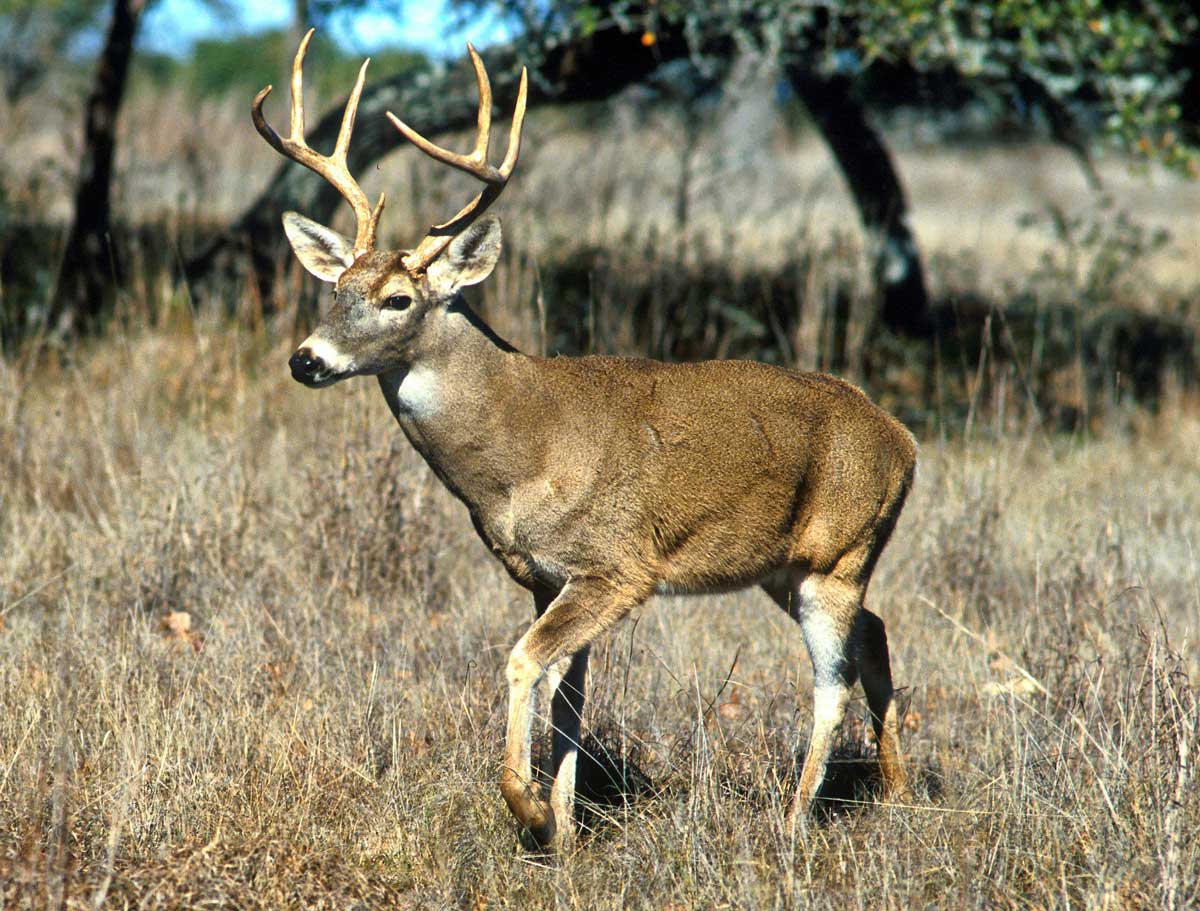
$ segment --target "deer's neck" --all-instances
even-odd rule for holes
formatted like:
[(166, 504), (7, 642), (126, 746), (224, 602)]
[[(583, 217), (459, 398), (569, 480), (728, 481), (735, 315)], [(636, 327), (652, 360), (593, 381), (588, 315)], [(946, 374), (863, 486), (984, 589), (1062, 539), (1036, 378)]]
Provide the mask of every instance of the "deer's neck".
[(529, 359), (500, 339), (478, 316), (460, 302), (449, 307), (435, 342), (407, 367), (379, 375), (381, 390), (404, 433), (447, 487), (475, 512), (486, 513), (493, 505), (506, 501), (514, 487), (525, 481), (538, 460), (528, 451), (534, 444), (528, 435), (513, 431), (513, 401), (529, 392)]

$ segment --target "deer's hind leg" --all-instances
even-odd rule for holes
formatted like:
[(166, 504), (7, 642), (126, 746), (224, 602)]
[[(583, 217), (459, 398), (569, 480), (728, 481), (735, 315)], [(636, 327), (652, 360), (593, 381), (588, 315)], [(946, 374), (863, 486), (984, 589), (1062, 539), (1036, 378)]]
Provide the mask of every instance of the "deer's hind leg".
[(785, 608), (800, 624), (813, 669), (813, 719), (809, 747), (789, 812), (789, 822), (794, 822), (798, 814), (809, 810), (823, 781), (835, 733), (842, 723), (852, 688), (858, 676), (855, 635), (862, 594), (861, 587), (830, 575), (808, 574), (795, 586)]
[(809, 808), (823, 780), (834, 733), (842, 721), (854, 682), (861, 679), (874, 725), (885, 799), (909, 799), (911, 795), (899, 748), (899, 729), (884, 622), (862, 604), (865, 585), (833, 575), (812, 574), (788, 581), (781, 576), (767, 581), (762, 587), (801, 627), (813, 666), (814, 684), (814, 717), (809, 749), (789, 813), (790, 817)]
[(581, 738), (581, 723), (586, 694), (586, 680), (590, 648), (586, 646), (570, 656), (559, 660), (548, 673), (551, 698), (551, 764), (552, 786), (550, 794), (550, 806), (556, 820), (558, 846), (562, 848), (569, 846), (573, 832), (576, 774)]
[(901, 757), (899, 743), (899, 723), (890, 668), (890, 660), (885, 625), (880, 617), (863, 607), (860, 617), (861, 643), (859, 663), (861, 680), (871, 714), (877, 747), (881, 774), (884, 780), (884, 800), (912, 801), (913, 797)]

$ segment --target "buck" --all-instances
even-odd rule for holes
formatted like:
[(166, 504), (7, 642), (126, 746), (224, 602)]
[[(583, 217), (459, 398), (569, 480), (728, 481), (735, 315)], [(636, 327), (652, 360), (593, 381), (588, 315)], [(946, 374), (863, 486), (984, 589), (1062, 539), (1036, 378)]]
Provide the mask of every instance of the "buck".
[[(884, 622), (864, 606), (864, 592), (912, 484), (916, 447), (910, 434), (855, 387), (834, 377), (737, 360), (674, 364), (620, 357), (539, 357), (524, 355), (498, 337), (466, 303), (460, 291), (489, 277), (500, 255), (501, 227), (486, 211), (502, 193), (518, 161), (528, 79), (523, 70), (504, 161), (498, 168), (489, 163), (492, 96), (484, 64), (469, 45), (480, 97), (477, 138), (470, 154), (454, 153), (431, 143), (389, 112), (394, 126), (426, 155), (480, 179), (483, 190), (449, 221), (433, 227), (414, 249), (391, 252), (374, 249), (383, 195), (373, 209), (345, 159), (369, 60), (361, 67), (331, 156), (319, 155), (305, 142), (301, 71), (311, 32), (301, 42), (293, 63), (290, 137), (281, 138), (263, 118), (264, 88), (252, 105), (254, 125), (271, 147), (329, 180), (352, 206), (358, 223), (353, 240), (291, 211), (282, 217), (286, 235), (304, 268), (336, 289), (329, 313), (289, 360), (292, 376), (308, 387), (324, 387), (358, 375), (373, 375), (404, 434), (443, 483), (467, 507), (475, 529), (517, 583), (532, 593), (535, 619), (511, 651), (506, 670), (509, 698), (501, 792), (518, 823), (549, 849), (564, 849), (572, 840), (575, 777), (590, 644), (655, 593), (712, 593), (759, 585), (800, 625), (813, 668), (813, 720), (808, 750), (787, 815), (791, 823), (813, 803), (854, 683), (861, 680), (872, 719), (885, 798), (908, 800)], [(536, 690), (548, 677), (551, 694), (551, 788), (543, 794), (531, 775), (530, 741)]]

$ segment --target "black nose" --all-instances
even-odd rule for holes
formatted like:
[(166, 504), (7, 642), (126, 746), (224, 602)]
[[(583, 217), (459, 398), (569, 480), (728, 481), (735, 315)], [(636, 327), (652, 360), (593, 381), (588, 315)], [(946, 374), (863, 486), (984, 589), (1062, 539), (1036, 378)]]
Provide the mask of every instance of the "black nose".
[(301, 348), (293, 354), (289, 361), (289, 365), (293, 378), (302, 382), (312, 379), (316, 373), (324, 369), (325, 365), (321, 359), (314, 357), (309, 349)]

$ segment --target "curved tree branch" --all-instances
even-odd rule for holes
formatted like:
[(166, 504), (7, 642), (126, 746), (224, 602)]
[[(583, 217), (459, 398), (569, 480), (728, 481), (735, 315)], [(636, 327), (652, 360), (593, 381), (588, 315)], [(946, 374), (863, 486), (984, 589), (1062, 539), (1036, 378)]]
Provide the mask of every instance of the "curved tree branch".
[(1047, 120), (1053, 139), (1073, 154), (1092, 189), (1098, 191), (1103, 189), (1103, 183), (1094, 163), (1088, 147), (1088, 138), (1070, 108), (1047, 88), (1045, 84), (1020, 67), (1015, 67), (1011, 76), (1012, 89), (1021, 100), (1023, 110), (1027, 111), (1032, 106), (1040, 108)]

